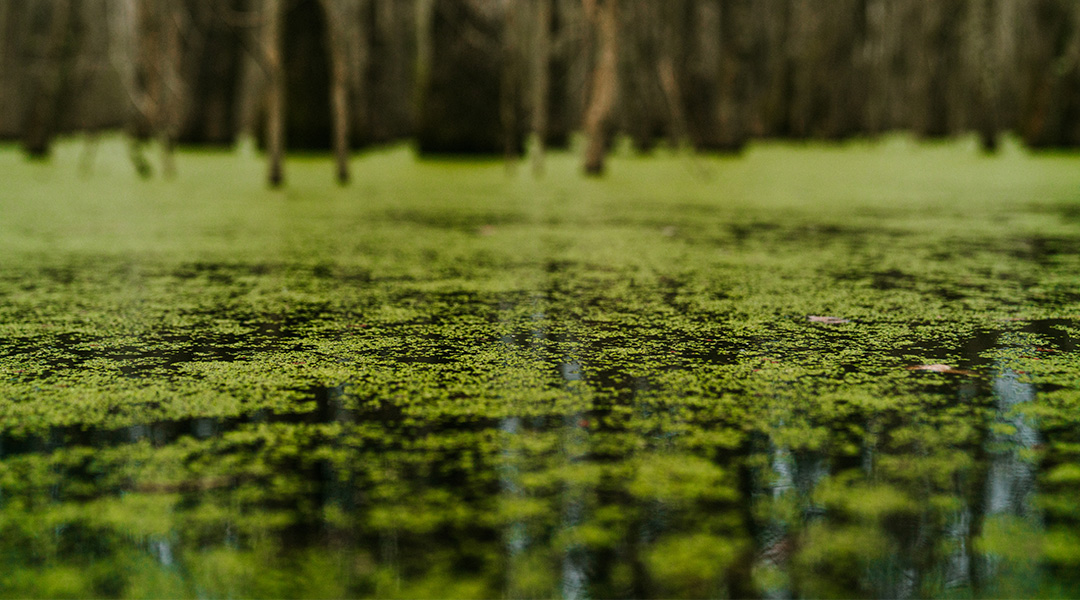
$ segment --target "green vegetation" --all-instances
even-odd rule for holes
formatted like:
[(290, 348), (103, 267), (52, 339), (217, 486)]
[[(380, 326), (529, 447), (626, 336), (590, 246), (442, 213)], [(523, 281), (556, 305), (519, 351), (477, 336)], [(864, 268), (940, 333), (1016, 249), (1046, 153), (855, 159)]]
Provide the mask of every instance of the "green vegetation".
[(552, 155), (542, 181), (494, 162), (417, 162), (406, 149), (390, 149), (353, 158), (354, 186), (328, 188), (329, 159), (293, 158), (287, 191), (259, 188), (261, 162), (242, 154), (180, 153), (175, 181), (138, 181), (117, 141), (104, 143), (91, 176), (78, 174), (78, 144), (61, 145), (52, 164), (26, 163), (13, 147), (0, 152), (0, 557), (0, 594), (11, 596), (238, 597), (615, 596), (1076, 596), (1080, 558), (1080, 359), (1074, 342), (1080, 327), (1080, 157), (1028, 154), (1011, 145), (996, 157), (980, 156), (973, 141), (933, 145), (895, 139), (838, 146), (757, 145), (741, 158), (615, 155), (603, 182), (578, 177), (574, 155)]

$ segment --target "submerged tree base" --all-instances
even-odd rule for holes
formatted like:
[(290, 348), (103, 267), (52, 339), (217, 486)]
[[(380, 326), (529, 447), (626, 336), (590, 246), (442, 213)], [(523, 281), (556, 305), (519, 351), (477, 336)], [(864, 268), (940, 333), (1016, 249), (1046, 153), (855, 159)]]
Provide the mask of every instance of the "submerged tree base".
[(355, 186), (345, 189), (326, 184), (329, 159), (293, 158), (286, 192), (262, 190), (256, 157), (178, 152), (175, 181), (141, 181), (130, 170), (122, 144), (104, 141), (91, 178), (77, 175), (78, 148), (62, 144), (52, 165), (25, 163), (14, 148), (0, 149), (7, 189), (0, 237), (0, 588), (14, 596), (462, 596), (1075, 596), (1080, 589), (1080, 506), (1074, 496), (1080, 461), (1079, 333), (1080, 157), (1025, 155), (1008, 144), (993, 158), (980, 155), (975, 141), (932, 146), (893, 139), (881, 144), (751, 147), (743, 158), (702, 158), (692, 171), (682, 157), (615, 157), (610, 178), (588, 182), (575, 174), (575, 155), (548, 153), (546, 178), (507, 177), (501, 162), (418, 162), (404, 149), (354, 159)]

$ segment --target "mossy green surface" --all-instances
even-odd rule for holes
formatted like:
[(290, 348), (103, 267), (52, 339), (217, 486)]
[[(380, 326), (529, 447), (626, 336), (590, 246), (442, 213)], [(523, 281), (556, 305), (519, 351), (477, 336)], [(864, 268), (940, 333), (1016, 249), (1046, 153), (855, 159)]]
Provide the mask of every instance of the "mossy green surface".
[(756, 144), (743, 157), (614, 156), (606, 180), (582, 179), (573, 156), (554, 154), (540, 181), (495, 162), (419, 162), (404, 148), (356, 156), (351, 188), (332, 187), (329, 159), (291, 158), (285, 191), (266, 190), (257, 158), (238, 153), (180, 153), (175, 181), (137, 180), (118, 140), (103, 141), (90, 176), (79, 174), (79, 144), (61, 144), (52, 163), (28, 163), (13, 147), (0, 147), (0, 595), (15, 597), (343, 597), (1076, 596), (1080, 591), (1080, 354), (1080, 156), (1027, 154), (1008, 144), (999, 156), (981, 156), (970, 141), (928, 145), (894, 138), (836, 146)]

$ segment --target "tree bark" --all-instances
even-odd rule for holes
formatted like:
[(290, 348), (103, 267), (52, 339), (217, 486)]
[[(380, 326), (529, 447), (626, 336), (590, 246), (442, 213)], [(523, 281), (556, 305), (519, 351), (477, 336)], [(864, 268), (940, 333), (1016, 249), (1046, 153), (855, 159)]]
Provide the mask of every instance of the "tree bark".
[(333, 124), (333, 139), (332, 144), (335, 157), (337, 182), (342, 185), (348, 184), (350, 178), (348, 161), (350, 122), (348, 90), (349, 84), (346, 29), (350, 27), (360, 27), (358, 22), (348, 23), (343, 21), (344, 13), (348, 15), (348, 11), (342, 11), (341, 0), (322, 0), (323, 8), (326, 15), (328, 51), (331, 63), (331, 87), (330, 94)]
[(350, 116), (353, 120), (350, 131), (354, 140), (358, 139), (361, 144), (371, 139), (370, 109), (372, 93), (370, 88), (369, 77), (372, 62), (371, 51), (373, 33), (372, 0), (358, 0), (356, 5), (357, 21), (356, 26), (350, 29), (348, 33), (349, 45), (352, 51), (350, 55), (350, 69), (351, 75), (349, 82), (353, 109)]
[(606, 140), (606, 130), (615, 101), (618, 83), (618, 40), (617, 36), (618, 22), (617, 0), (583, 0), (583, 5), (588, 19), (597, 33), (598, 45), (596, 63), (593, 67), (589, 94), (584, 121), (584, 131), (586, 138), (584, 170), (587, 175), (603, 175), (605, 168)]
[(0, 2), (0, 136), (10, 129), (12, 108), (9, 104), (10, 87), (14, 87), (9, 83), (11, 74), (7, 64), (9, 53), (8, 46), (12, 43), (11, 36), (8, 31), (9, 24), (11, 17), (13, 2)]
[(281, 48), (282, 12), (282, 0), (264, 0), (263, 9), (263, 44), (267, 67), (267, 113), (266, 142), (268, 161), (268, 182), (271, 187), (280, 187), (284, 181), (283, 164), (284, 141), (285, 85), (285, 80)]
[(176, 171), (174, 153), (174, 146), (179, 131), (183, 98), (180, 71), (182, 55), (181, 38), (183, 15), (183, 9), (178, 0), (165, 0), (159, 16), (163, 30), (163, 40), (159, 84), (161, 88), (158, 96), (159, 100), (157, 120), (157, 131), (162, 151), (162, 172), (165, 177), (173, 177)]
[(532, 160), (532, 168), (534, 175), (541, 176), (544, 170), (545, 141), (547, 136), (550, 88), (551, 26), (552, 12), (552, 0), (536, 0), (535, 28), (532, 52), (533, 58), (533, 94), (531, 127), (533, 135)]
[(32, 87), (30, 108), (24, 127), (23, 146), (30, 157), (40, 158), (48, 156), (55, 131), (61, 91), (68, 68), (68, 53), (67, 42), (70, 34), (71, 0), (54, 0), (51, 4), (48, 35), (41, 62), (34, 70), (33, 76), (36, 80)]
[(508, 170), (512, 170), (518, 154), (518, 135), (520, 131), (519, 119), (520, 59), (518, 23), (516, 12), (512, 6), (505, 6), (503, 10), (502, 53), (503, 67), (500, 76), (500, 118), (503, 136), (504, 159)]
[(659, 83), (665, 99), (670, 117), (672, 138), (676, 145), (692, 144), (683, 98), (680, 74), (676, 66), (676, 59), (684, 54), (683, 41), (689, 33), (685, 27), (685, 6), (681, 0), (669, 0), (660, 12), (659, 43), (659, 52), (655, 67)]
[(975, 126), (978, 133), (982, 150), (987, 153), (995, 153), (998, 148), (998, 133), (1000, 116), (999, 101), (999, 74), (1002, 69), (997, 36), (997, 0), (978, 0), (972, 4), (970, 35), (974, 38), (975, 51), (972, 60), (976, 78)]
[(425, 103), (432, 75), (432, 65), (434, 58), (433, 28), (435, 15), (436, 0), (416, 0), (415, 9), (415, 16), (416, 52), (414, 113), (419, 116)]

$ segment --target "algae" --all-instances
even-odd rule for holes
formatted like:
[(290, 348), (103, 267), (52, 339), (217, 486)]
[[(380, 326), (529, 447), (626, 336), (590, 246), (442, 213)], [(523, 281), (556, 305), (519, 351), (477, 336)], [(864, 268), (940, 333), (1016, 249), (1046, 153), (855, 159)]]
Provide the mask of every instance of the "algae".
[(1079, 158), (1007, 150), (999, 157), (981, 157), (967, 142), (935, 145), (888, 142), (836, 146), (757, 144), (743, 158), (704, 157), (690, 170), (680, 157), (615, 157), (606, 181), (578, 179), (570, 156), (553, 154), (545, 180), (507, 173), (502, 163), (417, 161), (403, 148), (354, 157), (355, 187), (328, 188), (326, 159), (296, 158), (288, 191), (263, 190), (258, 162), (237, 154), (180, 152), (175, 182), (142, 181), (128, 172), (121, 146), (103, 142), (92, 178), (78, 176), (75, 144), (60, 146), (53, 164), (25, 163), (13, 148), (0, 148), (5, 181), (0, 225), (0, 595), (23, 597), (294, 597), (1059, 596), (1080, 593), (1080, 505), (1074, 497), (1080, 464), (1080, 292)]

